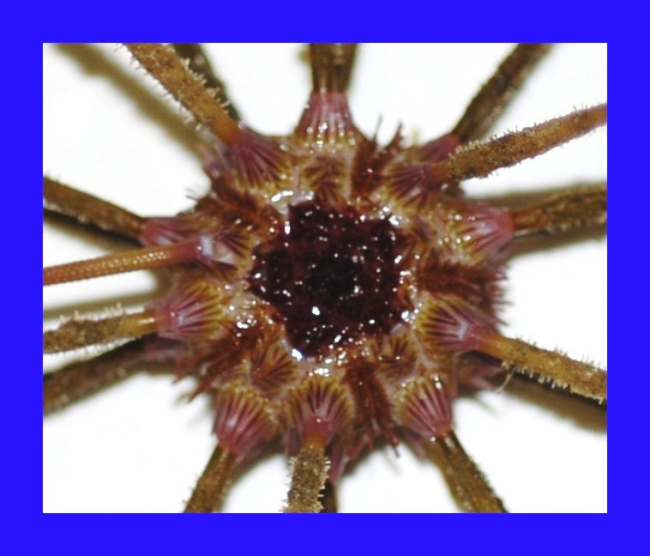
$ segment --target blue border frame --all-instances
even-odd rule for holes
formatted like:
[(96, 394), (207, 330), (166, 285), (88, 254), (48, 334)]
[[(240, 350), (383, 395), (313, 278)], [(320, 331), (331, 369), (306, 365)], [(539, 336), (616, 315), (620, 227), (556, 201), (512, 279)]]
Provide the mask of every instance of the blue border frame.
[[(41, 484), (36, 480), (42, 460), (38, 439), (41, 431), (40, 379), (34, 359), (38, 350), (28, 341), (20, 357), (6, 362), (3, 376), (6, 403), (4, 455), (6, 492), (3, 503), (17, 523), (12, 536), (22, 550), (75, 553), (181, 551), (186, 554), (213, 550), (230, 554), (235, 550), (251, 553), (277, 547), (284, 552), (371, 552), (396, 553), (415, 548), (438, 553), (442, 547), (463, 553), (493, 548), (500, 552), (542, 550), (555, 553), (600, 552), (615, 539), (620, 550), (634, 535), (620, 531), (634, 528), (635, 500), (644, 498), (639, 488), (646, 480), (626, 484), (642, 465), (625, 462), (627, 441), (637, 422), (625, 413), (643, 405), (632, 397), (643, 388), (620, 386), (619, 376), (638, 376), (647, 372), (635, 340), (648, 328), (626, 313), (631, 305), (644, 323), (641, 297), (645, 277), (629, 264), (644, 256), (641, 231), (624, 229), (644, 221), (642, 196), (649, 187), (636, 176), (624, 176), (634, 163), (628, 153), (633, 149), (635, 132), (647, 118), (635, 110), (647, 100), (642, 82), (626, 88), (634, 71), (623, 73), (635, 59), (627, 56), (634, 46), (616, 41), (610, 44), (610, 78), (612, 101), (610, 159), (622, 162), (621, 150), (625, 144), (628, 164), (612, 164), (610, 174), (613, 185), (610, 195), (611, 286), (610, 341), (616, 349), (624, 334), (628, 353), (635, 351), (635, 364), (620, 365), (622, 350), (613, 349), (612, 407), (610, 411), (611, 483), (608, 516), (462, 516), (451, 515), (353, 516), (159, 516), (153, 515), (61, 516), (41, 514)], [(28, 233), (26, 241), (6, 241), (6, 261), (17, 259), (5, 280), (15, 295), (6, 296), (10, 342), (20, 344), (16, 330), (32, 330), (36, 317), (29, 292), (38, 289), (41, 274), (31, 248), (38, 240), (30, 236), (41, 216), (38, 166), (33, 159), (42, 147), (36, 132), (38, 81), (36, 73), (28, 70), (37, 61), (39, 44), (20, 39), (5, 49), (11, 60), (7, 75), (19, 75), (22, 82), (4, 86), (5, 138), (9, 139), (11, 156), (5, 156), (4, 187), (12, 193), (19, 191), (20, 198), (6, 203), (5, 219), (20, 211), (22, 221), (9, 224), (12, 230)], [(583, 7), (544, 3), (543, 13), (522, 12), (539, 6), (521, 5), (512, 14), (527, 19), (525, 33), (521, 33), (522, 22), (516, 23), (519, 32), (499, 33), (487, 25), (495, 16), (505, 23), (505, 8), (488, 5), (489, 15), (470, 21), (443, 5), (427, 10), (401, 7), (401, 14), (379, 15), (366, 12), (356, 21), (345, 7), (337, 15), (337, 38), (385, 38), (379, 30), (391, 27), (386, 35), (392, 40), (499, 40), (516, 38), (586, 41), (612, 39), (617, 17), (629, 18), (630, 12), (607, 15), (607, 21), (596, 21)], [(59, 3), (50, 15), (32, 5), (37, 14), (6, 14), (5, 21), (32, 22), (35, 15), (48, 26), (38, 34), (49, 39), (136, 37), (186, 36), (173, 16), (164, 22), (150, 19), (150, 7), (110, 5), (110, 15), (96, 12), (90, 25), (68, 15)], [(262, 30), (248, 16), (246, 28), (223, 32), (217, 28), (239, 19), (226, 8), (212, 4), (209, 9), (215, 18), (200, 18), (198, 35), (216, 35), (223, 40), (300, 38), (293, 19), (283, 19), (272, 29), (265, 23), (279, 18), (276, 5), (265, 15), (255, 8)], [(633, 290), (636, 298), (622, 304), (620, 293)], [(636, 33), (627, 20), (623, 29), (627, 39)], [(455, 21), (448, 32), (440, 29), (443, 21)], [(628, 207), (625, 198), (634, 198), (634, 207)], [(24, 224), (24, 210), (27, 206), (28, 226)], [(320, 38), (331, 38), (324, 28)], [(359, 34), (359, 20), (365, 29)]]

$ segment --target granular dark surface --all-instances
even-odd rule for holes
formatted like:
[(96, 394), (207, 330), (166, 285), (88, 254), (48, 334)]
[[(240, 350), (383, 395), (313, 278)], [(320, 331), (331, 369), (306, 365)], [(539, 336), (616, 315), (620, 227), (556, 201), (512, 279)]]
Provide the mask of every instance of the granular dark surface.
[(288, 226), (269, 242), (258, 249), (250, 276), (251, 290), (259, 297), (269, 302), (275, 310), (277, 318), (283, 322), (291, 345), (307, 356), (316, 354), (331, 346), (350, 341), (365, 333), (387, 332), (400, 321), (402, 312), (408, 307), (398, 294), (400, 275), (404, 262), (403, 250), (405, 240), (387, 220), (362, 218), (354, 209), (347, 207), (343, 211), (332, 208), (322, 208), (309, 201), (290, 207)]

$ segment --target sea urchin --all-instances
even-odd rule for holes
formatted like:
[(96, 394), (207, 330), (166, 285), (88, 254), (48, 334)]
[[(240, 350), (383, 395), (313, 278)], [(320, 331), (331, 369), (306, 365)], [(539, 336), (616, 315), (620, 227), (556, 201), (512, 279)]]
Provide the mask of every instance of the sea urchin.
[[(200, 374), (199, 385), (210, 391), (218, 385), (216, 409), (230, 407), (228, 395), (265, 412), (273, 424), (282, 434), (287, 451), (295, 454), (307, 438), (315, 436), (325, 443), (336, 475), (346, 462), (380, 438), (394, 444), (406, 428), (424, 437), (445, 435), (449, 410), (438, 392), (452, 392), (459, 377), (474, 385), (476, 368), (491, 375), (490, 365), (463, 354), (480, 349), (481, 332), (497, 326), (494, 314), (501, 268), (514, 229), (508, 211), (465, 201), (456, 185), (457, 179), (437, 178), (431, 164), (443, 159), (457, 146), (446, 139), (427, 149), (417, 149), (401, 139), (375, 144), (355, 128), (336, 83), (318, 88), (293, 137), (276, 144), (251, 133), (221, 155), (206, 151), (206, 168), (212, 179), (212, 192), (199, 203), (199, 211), (170, 219), (148, 219), (141, 241), (148, 245), (185, 241), (195, 263), (193, 270), (174, 271), (177, 293), (150, 309), (157, 311), (155, 326), (189, 306), (198, 319), (193, 327), (168, 324), (157, 334), (182, 340), (185, 353), (173, 353), (182, 370)], [(321, 399), (315, 431), (307, 423), (304, 399)], [(273, 375), (277, 366), (264, 362), (277, 351), (274, 361), (289, 358), (280, 375)], [(323, 302), (338, 287), (347, 302)], [(371, 265), (388, 257), (396, 264), (392, 269)], [(311, 240), (299, 240), (290, 234), (300, 227)], [(248, 453), (255, 448), (248, 440), (234, 449)], [(334, 312), (337, 325), (317, 318)], [(301, 339), (299, 322), (306, 323), (307, 340)], [(375, 305), (381, 309), (376, 315), (363, 309)], [(259, 429), (256, 441), (272, 436)], [(409, 400), (426, 400), (424, 410)], [(301, 291), (282, 287), (282, 280)], [(317, 223), (318, 219), (335, 223), (330, 226)], [(285, 305), (277, 298), (287, 291)], [(395, 343), (403, 355), (394, 357)], [(283, 279), (273, 276), (292, 270)], [(229, 432), (221, 429), (222, 442)], [(223, 364), (222, 355), (233, 360)], [(274, 267), (269, 261), (284, 261)]]

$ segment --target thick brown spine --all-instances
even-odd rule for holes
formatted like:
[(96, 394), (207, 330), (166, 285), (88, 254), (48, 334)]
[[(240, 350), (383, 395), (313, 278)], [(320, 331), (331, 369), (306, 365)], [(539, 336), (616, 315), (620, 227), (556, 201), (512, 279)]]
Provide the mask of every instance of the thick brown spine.
[(555, 194), (535, 205), (511, 211), (516, 238), (540, 234), (562, 234), (575, 230), (605, 226), (607, 221), (607, 191), (606, 184), (600, 183), (587, 187), (572, 188)]
[(74, 219), (79, 223), (92, 225), (102, 230), (119, 234), (137, 240), (143, 229), (146, 220), (122, 208), (66, 185), (50, 178), (44, 176), (43, 183), (44, 209), (63, 214)]
[(43, 378), (43, 397), (44, 415), (64, 408), (123, 380), (137, 372), (137, 363), (143, 360), (145, 345), (142, 340), (135, 340), (89, 360), (71, 364), (55, 372), (45, 374)]
[(551, 45), (545, 44), (519, 44), (501, 64), (494, 74), (473, 99), (461, 119), (455, 127), (452, 132), (463, 143), (480, 139), (488, 132), (494, 122), (498, 118), (530, 72), (549, 50)]
[(232, 477), (232, 473), (238, 458), (234, 453), (218, 445), (214, 451), (196, 484), (190, 499), (187, 503), (184, 512), (189, 513), (211, 513), (220, 511)]
[(495, 494), (481, 471), (464, 450), (453, 431), (451, 429), (447, 434), (436, 440), (434, 445), (440, 448), (443, 459), (443, 471), (455, 497), (459, 504), (468, 512), (491, 513), (501, 513), (506, 511), (502, 501)]
[(546, 122), (481, 143), (471, 144), (459, 150), (443, 162), (433, 165), (428, 173), (431, 184), (455, 183), (475, 177), (485, 177), (497, 169), (509, 167), (523, 161), (540, 155), (571, 140), (586, 134), (598, 127), (605, 125), (607, 116), (606, 103), (590, 108), (577, 111), (565, 116), (553, 119)]
[(310, 57), (312, 69), (312, 87), (314, 92), (328, 91), (333, 92), (345, 92), (349, 85), (352, 70), (356, 51), (356, 44), (324, 43), (326, 44), (310, 44)]
[(55, 329), (46, 331), (43, 336), (44, 354), (69, 351), (92, 345), (106, 345), (128, 339), (139, 338), (157, 331), (158, 326), (157, 317), (153, 311), (143, 311), (142, 312), (98, 319), (78, 319), (74, 318), (65, 322)]
[(136, 59), (154, 78), (158, 80), (173, 97), (186, 109), (193, 115), (197, 122), (208, 129), (226, 145), (233, 146), (240, 138), (242, 133), (236, 121), (232, 119), (219, 100), (215, 98), (214, 93), (207, 89), (201, 79), (191, 71), (186, 63), (179, 57), (171, 46), (159, 44), (142, 44), (128, 43), (127, 47)]
[(210, 62), (203, 49), (199, 43), (172, 43), (172, 47), (181, 58), (187, 60), (191, 71), (204, 79), (206, 87), (214, 91), (217, 97), (228, 114), (232, 119), (238, 121), (241, 119), (237, 110), (227, 95), (225, 86), (223, 82), (216, 74)]
[(297, 456), (290, 460), (292, 478), (286, 505), (284, 509), (284, 513), (318, 513), (323, 511), (322, 498), (329, 466), (329, 462), (325, 454), (324, 442), (319, 437), (310, 437), (305, 440)]
[(472, 334), (477, 341), (476, 350), (501, 360), (506, 368), (511, 368), (517, 372), (538, 377), (541, 382), (549, 382), (553, 385), (568, 389), (575, 394), (602, 402), (607, 402), (607, 372), (591, 364), (574, 360), (558, 352), (539, 348), (521, 340), (504, 337), (494, 331), (478, 330)]

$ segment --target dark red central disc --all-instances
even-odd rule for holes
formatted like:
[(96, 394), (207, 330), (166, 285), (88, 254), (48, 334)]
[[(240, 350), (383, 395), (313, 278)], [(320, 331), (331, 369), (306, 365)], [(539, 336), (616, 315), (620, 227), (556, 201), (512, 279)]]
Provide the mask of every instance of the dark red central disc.
[(288, 225), (277, 236), (257, 250), (249, 280), (253, 293), (271, 304), (276, 313), (275, 317), (284, 323), (289, 342), (304, 355), (314, 355), (353, 339), (364, 333), (389, 332), (401, 319), (401, 314), (408, 306), (398, 295), (405, 242), (403, 236), (386, 220), (364, 219), (351, 207), (340, 211), (307, 202), (290, 207)]

